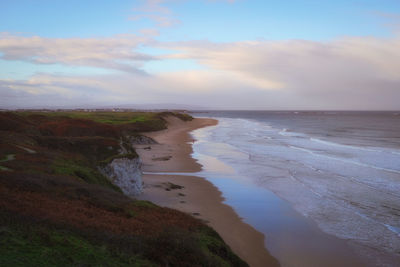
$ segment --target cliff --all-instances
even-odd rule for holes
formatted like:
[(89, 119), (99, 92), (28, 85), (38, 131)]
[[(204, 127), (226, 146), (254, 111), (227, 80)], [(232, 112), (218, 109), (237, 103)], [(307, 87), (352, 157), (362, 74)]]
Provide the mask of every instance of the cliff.
[[(139, 132), (165, 128), (165, 121), (160, 113), (117, 113), (53, 112), (35, 113), (25, 112), (7, 113), (1, 112), (0, 120), (0, 266), (197, 266), (247, 266), (244, 262), (233, 253), (216, 232), (197, 219), (189, 215), (170, 209), (157, 206), (149, 202), (136, 200), (133, 196), (140, 192), (142, 186), (140, 166), (140, 161), (132, 145), (135, 142), (153, 142), (139, 134)], [(188, 116), (180, 116), (186, 120)]]
[(120, 188), (125, 195), (132, 197), (141, 193), (143, 185), (142, 179), (141, 162), (140, 157), (129, 158), (131, 157), (124, 157), (124, 154), (119, 157), (113, 159), (103, 167), (99, 167), (99, 170), (107, 177), (116, 185)]

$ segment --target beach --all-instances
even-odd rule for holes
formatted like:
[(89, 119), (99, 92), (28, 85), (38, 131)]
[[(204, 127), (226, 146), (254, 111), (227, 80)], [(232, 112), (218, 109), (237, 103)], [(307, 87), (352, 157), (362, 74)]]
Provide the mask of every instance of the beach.
[[(192, 151), (192, 143), (195, 142), (190, 132), (200, 128), (215, 125), (219, 122), (213, 119), (196, 118), (188, 123), (172, 117), (167, 117), (168, 129), (144, 134), (154, 139), (159, 144), (145, 145), (137, 145), (136, 149), (143, 162), (142, 168), (143, 172), (144, 190), (138, 199), (147, 200), (161, 206), (176, 209), (190, 214), (202, 220), (215, 229), (234, 252), (251, 266), (278, 266), (278, 262), (269, 254), (264, 245), (264, 235), (243, 221), (230, 206), (223, 203), (224, 199), (220, 191), (212, 184), (204, 178), (196, 176), (196, 172), (200, 172), (202, 166), (191, 157)], [(187, 175), (172, 175), (176, 173), (193, 173), (193, 176)]]

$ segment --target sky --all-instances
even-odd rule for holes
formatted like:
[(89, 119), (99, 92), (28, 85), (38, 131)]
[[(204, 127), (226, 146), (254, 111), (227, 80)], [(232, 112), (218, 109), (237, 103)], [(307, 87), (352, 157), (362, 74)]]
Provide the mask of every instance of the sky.
[(292, 110), (400, 110), (400, 0), (293, 0), (289, 1), (255, 0), (70, 0), (0, 0), (0, 108), (53, 108), (150, 106), (163, 107), (172, 103), (177, 107), (223, 109)]

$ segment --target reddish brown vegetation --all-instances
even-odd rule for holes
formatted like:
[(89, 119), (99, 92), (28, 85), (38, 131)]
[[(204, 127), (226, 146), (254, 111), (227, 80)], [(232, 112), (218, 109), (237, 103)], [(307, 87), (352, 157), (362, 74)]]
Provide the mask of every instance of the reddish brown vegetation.
[(94, 136), (111, 137), (116, 138), (119, 136), (119, 132), (117, 128), (111, 125), (105, 124), (83, 119), (75, 119), (67, 118), (60, 120), (54, 121), (44, 122), (39, 125), (39, 130), (43, 135), (62, 136), (80, 137), (85, 136)]
[[(117, 154), (120, 148), (119, 141), (115, 139), (93, 136), (95, 137), (56, 137), (50, 136), (48, 137), (40, 137), (36, 138), (37, 142), (44, 147), (48, 148), (48, 149), (66, 152), (74, 154), (84, 155), (88, 160), (100, 161), (105, 159), (113, 155)], [(74, 156), (70, 154), (64, 154), (70, 158), (74, 158)]]
[(158, 207), (145, 208), (131, 204), (124, 208), (129, 209), (128, 213), (124, 212), (114, 212), (100, 208), (84, 200), (76, 200), (58, 197), (46, 194), (11, 189), (3, 185), (0, 185), (0, 209), (6, 210), (18, 213), (22, 215), (47, 221), (52, 223), (69, 225), (79, 229), (87, 230), (87, 229), (99, 231), (108, 232), (115, 234), (138, 235), (156, 235), (167, 228), (173, 227), (177, 227), (189, 230), (200, 226), (200, 222), (185, 214), (169, 209), (165, 209)]
[(29, 128), (33, 127), (33, 125), (28, 121), (24, 118), (15, 114), (11, 113), (0, 113), (0, 130), (3, 131), (13, 131), (18, 132), (25, 131)]

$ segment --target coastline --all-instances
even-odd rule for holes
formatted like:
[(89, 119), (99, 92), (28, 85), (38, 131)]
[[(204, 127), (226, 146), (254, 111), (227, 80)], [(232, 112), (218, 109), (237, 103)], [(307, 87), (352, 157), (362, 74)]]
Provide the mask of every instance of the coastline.
[[(278, 262), (269, 254), (264, 245), (264, 235), (245, 223), (241, 219), (231, 207), (223, 203), (224, 199), (220, 191), (211, 183), (203, 178), (192, 176), (174, 175), (144, 174), (143, 179), (145, 184), (143, 194), (136, 198), (143, 200), (149, 200), (161, 206), (172, 208), (191, 214), (202, 220), (215, 229), (234, 252), (251, 266), (278, 266)], [(160, 144), (144, 145), (137, 145), (136, 149), (143, 162), (143, 171), (148, 173), (155, 172), (174, 172), (195, 173), (201, 170), (201, 165), (192, 158), (192, 144), (195, 140), (191, 137), (190, 132), (196, 129), (208, 126), (216, 125), (218, 121), (211, 119), (197, 118), (189, 122), (184, 122), (176, 118), (168, 117), (168, 129), (158, 132), (144, 133), (155, 140)]]

